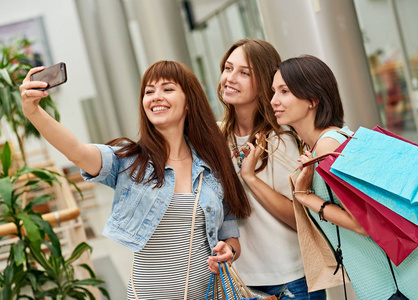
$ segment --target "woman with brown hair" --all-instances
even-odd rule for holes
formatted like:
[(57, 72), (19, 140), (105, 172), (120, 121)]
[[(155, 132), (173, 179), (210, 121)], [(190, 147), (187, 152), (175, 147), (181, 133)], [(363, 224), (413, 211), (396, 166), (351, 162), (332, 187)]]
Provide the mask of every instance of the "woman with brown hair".
[(47, 96), (47, 92), (34, 89), (45, 87), (47, 83), (29, 80), (31, 75), (44, 67), (31, 69), (20, 88), (24, 113), (46, 139), (69, 159), (83, 170), (83, 177), (88, 181), (98, 181), (113, 188), (115, 192), (111, 215), (106, 223), (103, 234), (135, 251), (131, 278), (128, 288), (128, 299), (203, 299), (210, 279), (210, 273), (207, 266), (208, 257), (217, 252), (216, 257), (208, 262), (210, 271), (217, 272), (217, 261), (229, 261), (240, 255), (239, 234), (235, 216), (245, 218), (250, 212), (249, 204), (231, 163), (228, 150), (202, 88), (195, 75), (183, 64), (170, 61), (161, 61), (150, 66), (143, 76), (140, 93), (140, 139), (136, 142), (123, 138), (114, 140), (105, 145), (92, 145), (81, 143), (74, 135), (48, 115), (38, 104), (41, 98)]
[[(376, 300), (387, 299), (408, 299), (392, 296), (398, 289), (409, 299), (417, 299), (418, 291), (416, 276), (418, 269), (418, 249), (414, 250), (399, 266), (393, 266), (382, 249), (372, 239), (343, 203), (332, 192), (312, 165), (304, 168), (298, 177), (295, 186), (295, 199), (308, 208), (311, 216), (315, 221), (316, 226), (320, 228), (334, 249), (340, 248), (342, 252), (343, 262), (358, 299)], [(293, 127), (311, 149), (298, 158), (302, 164), (315, 157), (325, 155), (333, 151), (353, 133), (344, 123), (344, 112), (337, 81), (331, 69), (322, 61), (316, 57), (308, 55), (287, 59), (280, 64), (274, 78), (272, 88), (274, 92), (271, 102), (278, 124), (286, 124)], [(339, 226), (338, 233), (335, 225)]]
[[(251, 39), (242, 39), (233, 44), (223, 57), (220, 64), (222, 74), (218, 87), (218, 96), (225, 108), (225, 113), (221, 125), (222, 133), (229, 143), (234, 166), (242, 181), (252, 209), (251, 217), (238, 220), (240, 232), (240, 243), (243, 250), (240, 258), (234, 265), (246, 284), (273, 295), (283, 294), (281, 299), (326, 299), (325, 290), (308, 294), (296, 229), (296, 224), (288, 181), (288, 176), (294, 168), (288, 158), (283, 157), (283, 161), (276, 158), (279, 149), (286, 152), (288, 156), (295, 159), (300, 155), (298, 137), (290, 128), (278, 125), (270, 104), (273, 94), (271, 86), (276, 66), (281, 62), (280, 56), (271, 44), (263, 40)], [(265, 138), (264, 146), (255, 144), (257, 139), (261, 142)], [(270, 156), (267, 152), (276, 154)]]

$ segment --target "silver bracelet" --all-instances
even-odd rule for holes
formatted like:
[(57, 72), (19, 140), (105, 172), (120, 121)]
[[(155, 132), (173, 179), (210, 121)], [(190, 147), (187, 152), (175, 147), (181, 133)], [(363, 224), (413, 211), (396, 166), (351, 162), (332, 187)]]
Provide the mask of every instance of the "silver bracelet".
[(293, 195), (295, 195), (297, 193), (313, 194), (315, 194), (315, 191), (313, 189), (309, 189), (305, 191), (293, 191)]

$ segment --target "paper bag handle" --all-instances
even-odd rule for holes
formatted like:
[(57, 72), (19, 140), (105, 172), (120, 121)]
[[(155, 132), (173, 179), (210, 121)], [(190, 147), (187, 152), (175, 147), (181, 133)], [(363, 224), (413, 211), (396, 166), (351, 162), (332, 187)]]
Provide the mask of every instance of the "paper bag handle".
[(330, 155), (336, 156), (336, 157), (340, 155), (343, 156), (344, 156), (344, 154), (336, 152), (330, 152), (325, 154), (324, 154), (311, 159), (308, 161), (304, 163), (299, 166), (300, 169), (303, 169), (303, 167), (309, 166), (318, 162), (322, 161), (328, 157)]

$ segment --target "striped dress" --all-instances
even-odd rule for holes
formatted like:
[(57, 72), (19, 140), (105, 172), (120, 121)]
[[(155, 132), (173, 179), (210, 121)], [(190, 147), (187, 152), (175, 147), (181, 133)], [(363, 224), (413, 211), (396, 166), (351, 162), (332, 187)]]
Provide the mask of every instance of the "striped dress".
[[(193, 193), (188, 194), (174, 194), (166, 212), (157, 228), (142, 250), (134, 253), (134, 259), (132, 275), (128, 285), (127, 299), (136, 300), (132, 288), (132, 280), (139, 300), (154, 299), (183, 299), (184, 293), (190, 242), (191, 224), (195, 198)], [(187, 299), (204, 299), (211, 275), (206, 261), (211, 252), (206, 236), (205, 217), (199, 204), (197, 209), (194, 233)]]

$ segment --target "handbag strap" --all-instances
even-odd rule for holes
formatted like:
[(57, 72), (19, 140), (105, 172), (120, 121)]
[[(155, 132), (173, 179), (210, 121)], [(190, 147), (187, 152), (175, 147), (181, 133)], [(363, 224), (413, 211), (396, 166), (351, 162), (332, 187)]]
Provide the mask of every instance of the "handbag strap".
[(195, 224), (196, 214), (199, 199), (202, 185), (203, 171), (200, 174), (199, 184), (198, 188), (198, 192), (196, 196), (193, 211), (190, 241), (189, 251), (188, 262), (186, 278), (185, 289), (184, 296), (184, 300), (187, 300), (188, 286), (189, 281), (190, 265), (192, 252), (193, 238)]
[[(203, 172), (201, 172), (200, 175), (199, 181), (198, 192), (195, 198), (192, 220), (191, 229), (190, 245), (189, 248), (188, 263), (186, 276), (186, 280), (184, 296), (184, 300), (187, 300), (188, 287), (190, 268), (191, 257), (192, 251), (193, 240), (193, 236), (195, 224), (196, 214), (198, 202), (200, 195), (202, 184)], [(132, 265), (131, 276), (131, 284), (134, 296), (136, 300), (139, 300), (138, 296), (137, 296), (134, 284), (133, 275), (133, 267)]]
[[(336, 227), (337, 237), (338, 241), (337, 245), (337, 249), (335, 249), (335, 252), (337, 264), (336, 270), (334, 271), (334, 275), (337, 273), (341, 265), (342, 271), (342, 272), (344, 291), (345, 299), (347, 300), (347, 296), (345, 280), (345, 274), (344, 269), (342, 252), (341, 247), (341, 239), (340, 235), (339, 226), (335, 225)], [(325, 182), (331, 203), (335, 204), (335, 202), (331, 189), (327, 183)]]
[(386, 255), (390, 268), (395, 284), (397, 291), (399, 291), (398, 285), (396, 279), (392, 265), (392, 264), (389, 257)]

